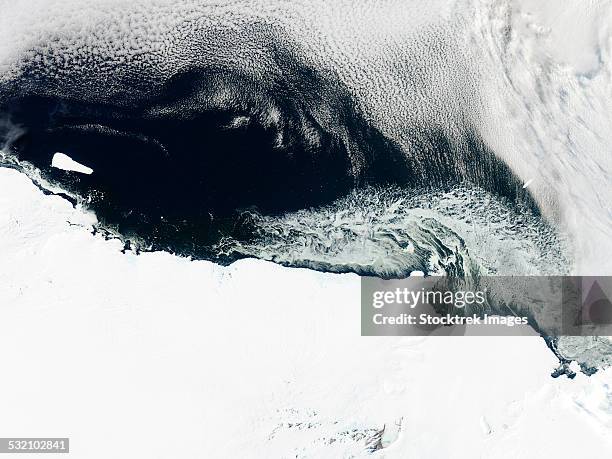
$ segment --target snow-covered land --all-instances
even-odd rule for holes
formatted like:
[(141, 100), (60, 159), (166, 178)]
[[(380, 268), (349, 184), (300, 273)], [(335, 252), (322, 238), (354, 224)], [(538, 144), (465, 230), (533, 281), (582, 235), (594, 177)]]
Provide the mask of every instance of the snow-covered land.
[(44, 194), (24, 175), (12, 169), (0, 169), (0, 357), (3, 367), (0, 383), (0, 430), (3, 436), (70, 436), (73, 458), (143, 457), (218, 458), (243, 457), (382, 457), (461, 458), (608, 457), (612, 452), (612, 370), (601, 371), (590, 377), (579, 373), (574, 380), (549, 376), (558, 362), (542, 340), (535, 337), (376, 338), (360, 336), (359, 279), (356, 275), (325, 274), (304, 269), (288, 269), (264, 261), (244, 260), (225, 268), (203, 261), (192, 261), (165, 253), (123, 254), (121, 242), (90, 234), (94, 217), (57, 196)]

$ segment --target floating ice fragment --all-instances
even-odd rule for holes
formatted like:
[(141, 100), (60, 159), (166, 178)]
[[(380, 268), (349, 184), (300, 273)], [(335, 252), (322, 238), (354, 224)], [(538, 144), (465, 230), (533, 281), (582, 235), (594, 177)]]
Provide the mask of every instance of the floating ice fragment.
[(72, 171), (81, 173), (89, 175), (93, 173), (94, 170), (75, 161), (67, 155), (62, 153), (56, 152), (52, 159), (51, 166), (60, 169), (68, 171)]

